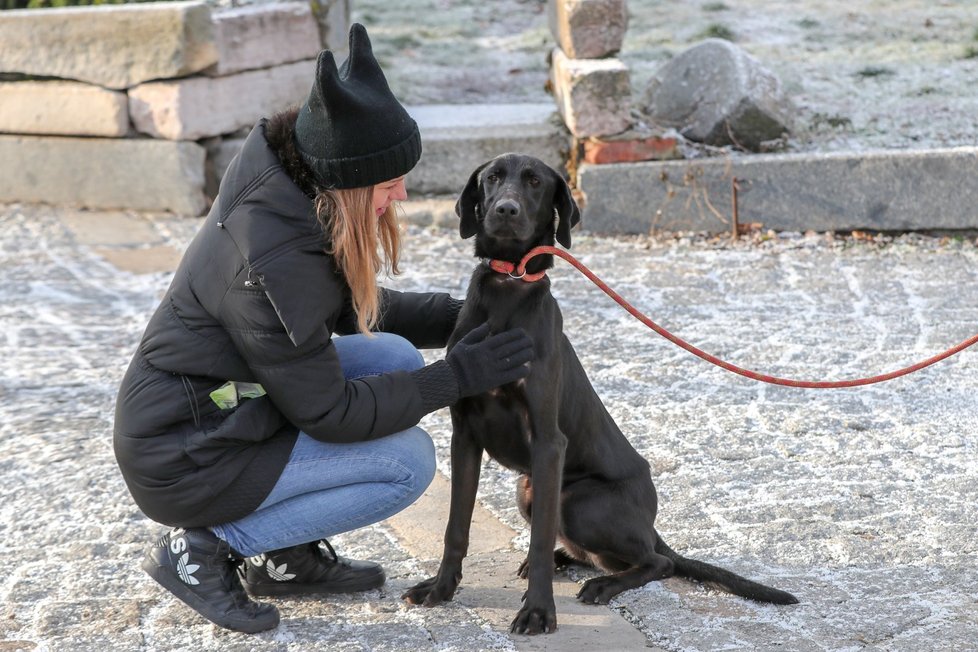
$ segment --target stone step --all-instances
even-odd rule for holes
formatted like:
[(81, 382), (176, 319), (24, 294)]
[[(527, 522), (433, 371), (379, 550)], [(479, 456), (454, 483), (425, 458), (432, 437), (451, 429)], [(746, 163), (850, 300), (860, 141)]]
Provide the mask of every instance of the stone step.
[(207, 208), (207, 201), (203, 192), (205, 149), (196, 143), (158, 140), (19, 136), (0, 135), (0, 202), (20, 202), (68, 205), (99, 209), (127, 208), (136, 210), (165, 211), (198, 216)]
[(647, 233), (651, 230), (724, 232), (731, 229), (733, 178), (739, 179), (738, 208), (740, 224), (759, 223), (766, 229), (781, 231), (808, 231), (978, 229), (978, 187), (973, 183), (978, 170), (978, 147), (924, 150), (882, 150), (867, 152), (807, 154), (777, 154), (678, 161), (580, 166), (577, 185), (587, 200), (582, 222), (585, 229), (602, 233)]
[(536, 156), (559, 171), (563, 171), (569, 146), (568, 136), (557, 115), (553, 103), (538, 104), (458, 105), (429, 105), (407, 107), (418, 124), (422, 135), (423, 153), (418, 165), (408, 177), (409, 191), (415, 194), (457, 194), (464, 186), (473, 170), (483, 163), (500, 154), (516, 151)]
[[(408, 176), (408, 190), (412, 195), (457, 194), (464, 186), (473, 170), (481, 164), (501, 153), (516, 151), (536, 156), (558, 170), (563, 171), (568, 146), (568, 138), (552, 104), (504, 104), (500, 105), (428, 105), (406, 107), (419, 125), (422, 137), (423, 151), (420, 161)], [(243, 145), (244, 139), (229, 139), (213, 145), (209, 154), (208, 187), (213, 190), (230, 161)]]

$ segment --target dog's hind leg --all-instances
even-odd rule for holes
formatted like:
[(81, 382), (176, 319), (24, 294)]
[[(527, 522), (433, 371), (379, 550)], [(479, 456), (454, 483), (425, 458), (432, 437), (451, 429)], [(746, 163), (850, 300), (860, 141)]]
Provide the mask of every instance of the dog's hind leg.
[(650, 581), (666, 578), (674, 574), (673, 560), (656, 551), (657, 537), (653, 524), (655, 512), (641, 499), (635, 497), (647, 493), (647, 489), (640, 491), (628, 481), (619, 483), (587, 478), (565, 487), (562, 511), (564, 529), (563, 538), (586, 551), (592, 564), (609, 571), (616, 571), (609, 575), (595, 578), (585, 582), (577, 597), (585, 603), (604, 604), (623, 591), (642, 586)]

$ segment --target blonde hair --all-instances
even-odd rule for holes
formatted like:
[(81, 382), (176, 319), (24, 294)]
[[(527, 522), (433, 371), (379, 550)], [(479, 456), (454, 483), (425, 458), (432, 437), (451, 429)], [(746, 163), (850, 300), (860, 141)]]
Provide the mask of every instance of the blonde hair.
[(396, 211), (391, 205), (379, 218), (375, 216), (373, 205), (373, 187), (348, 189), (324, 190), (317, 194), (315, 202), (317, 217), (328, 235), (329, 245), (327, 252), (333, 256), (351, 291), (353, 309), (357, 319), (357, 327), (360, 332), (369, 335), (381, 318), (381, 310), (377, 276), (382, 271), (394, 275), (399, 274), (400, 234)]

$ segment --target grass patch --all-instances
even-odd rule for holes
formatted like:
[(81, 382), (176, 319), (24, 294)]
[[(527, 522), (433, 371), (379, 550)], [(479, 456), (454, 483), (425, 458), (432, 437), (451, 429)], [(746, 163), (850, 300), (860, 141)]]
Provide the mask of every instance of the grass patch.
[(861, 69), (855, 73), (856, 76), (864, 78), (870, 78), (885, 77), (894, 75), (895, 71), (889, 68), (878, 66), (868, 66)]
[(804, 18), (796, 22), (798, 26), (804, 29), (813, 29), (820, 26), (821, 24), (819, 21), (811, 18)]
[(827, 126), (834, 129), (848, 129), (852, 128), (852, 121), (847, 117), (836, 114), (832, 115), (818, 112), (812, 116), (811, 125), (813, 129), (817, 129), (823, 125)]
[(709, 2), (701, 6), (701, 9), (705, 12), (719, 12), (726, 11), (731, 8), (723, 2)]
[(962, 56), (962, 59), (974, 59), (978, 58), (978, 46), (968, 46), (965, 50)]
[(717, 23), (713, 23), (700, 33), (699, 38), (717, 38), (730, 41), (735, 41), (735, 34), (731, 29), (722, 24)]

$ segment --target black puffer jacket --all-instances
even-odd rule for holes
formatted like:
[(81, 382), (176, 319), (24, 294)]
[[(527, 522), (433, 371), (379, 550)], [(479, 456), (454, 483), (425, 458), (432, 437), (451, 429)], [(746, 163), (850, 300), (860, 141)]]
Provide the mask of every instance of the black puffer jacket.
[[(217, 201), (184, 256), (164, 298), (149, 323), (123, 381), (117, 400), (114, 439), (115, 454), (131, 494), (148, 517), (165, 524), (186, 527), (210, 525), (235, 520), (253, 511), (266, 497), (286, 464), (299, 429), (323, 441), (348, 442), (381, 437), (415, 425), (427, 411), (450, 404), (459, 390), (444, 360), (415, 372), (398, 372), (349, 381), (344, 379), (330, 334), (356, 331), (347, 285), (324, 250), (324, 236), (309, 199), (286, 174), (266, 140), (264, 120), (253, 129), (242, 150), (226, 172)], [(381, 330), (400, 334), (419, 347), (444, 347), (461, 304), (446, 294), (401, 293), (384, 290)], [(268, 395), (241, 401), (236, 409), (220, 410), (209, 394), (230, 380), (260, 383)]]

